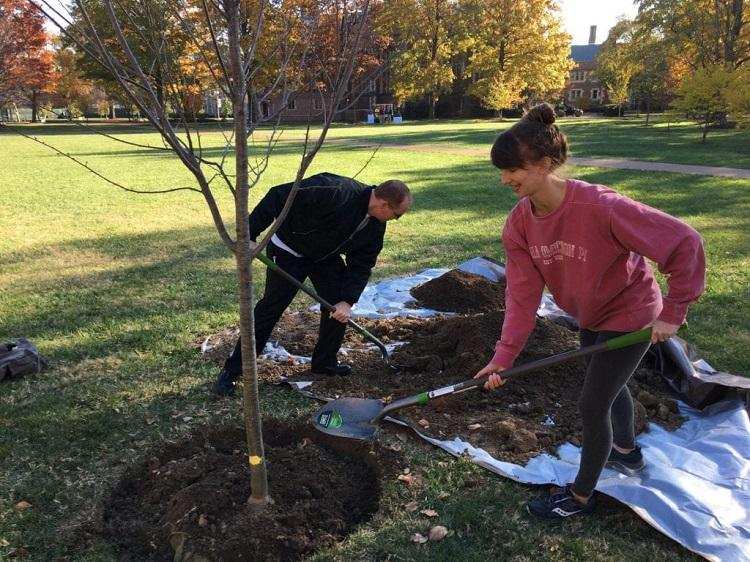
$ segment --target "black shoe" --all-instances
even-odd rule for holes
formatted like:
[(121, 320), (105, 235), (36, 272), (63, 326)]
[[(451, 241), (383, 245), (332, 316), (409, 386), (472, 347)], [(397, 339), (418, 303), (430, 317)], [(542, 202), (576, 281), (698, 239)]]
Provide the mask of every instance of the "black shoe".
[(594, 511), (596, 503), (596, 493), (592, 494), (588, 501), (585, 505), (578, 502), (573, 496), (570, 490), (570, 484), (562, 488), (555, 487), (554, 491), (551, 491), (537, 499), (531, 501), (527, 504), (527, 508), (530, 513), (539, 517), (550, 519), (564, 519), (571, 516), (589, 514)]
[(642, 453), (640, 447), (636, 446), (633, 450), (625, 454), (618, 451), (613, 447), (605, 466), (622, 473), (629, 475), (633, 475), (641, 471), (645, 466)]
[(328, 367), (312, 367), (312, 373), (317, 375), (336, 376), (348, 376), (352, 374), (352, 369), (350, 365), (342, 363), (337, 363), (336, 365)]
[(235, 393), (235, 388), (236, 380), (239, 375), (230, 373), (226, 369), (222, 369), (217, 377), (212, 389), (214, 394), (218, 396), (233, 396)]

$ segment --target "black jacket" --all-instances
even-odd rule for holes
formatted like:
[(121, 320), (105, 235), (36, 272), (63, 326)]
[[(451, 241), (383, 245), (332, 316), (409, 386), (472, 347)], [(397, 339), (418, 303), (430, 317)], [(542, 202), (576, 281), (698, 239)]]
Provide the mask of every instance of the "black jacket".
[[(329, 173), (322, 173), (304, 179), (301, 183), (289, 213), (277, 231), (278, 237), (293, 250), (316, 263), (322, 263), (329, 259), (339, 259), (343, 254), (347, 270), (341, 281), (343, 300), (353, 305), (359, 298), (366, 285), (383, 245), (386, 224), (372, 217), (362, 229), (354, 233), (366, 216), (372, 188), (353, 179)], [(288, 183), (271, 188), (249, 216), (250, 236), (254, 241), (267, 228), (280, 213), (294, 183)]]

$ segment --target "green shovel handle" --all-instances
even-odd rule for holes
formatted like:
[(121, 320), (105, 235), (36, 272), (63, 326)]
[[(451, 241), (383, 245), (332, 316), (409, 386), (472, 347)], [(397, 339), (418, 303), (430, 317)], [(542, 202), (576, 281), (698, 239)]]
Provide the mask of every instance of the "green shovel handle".
[(633, 332), (607, 340), (605, 343), (608, 350), (613, 350), (620, 349), (639, 343), (650, 341), (651, 337), (652, 329), (649, 327), (638, 331)]

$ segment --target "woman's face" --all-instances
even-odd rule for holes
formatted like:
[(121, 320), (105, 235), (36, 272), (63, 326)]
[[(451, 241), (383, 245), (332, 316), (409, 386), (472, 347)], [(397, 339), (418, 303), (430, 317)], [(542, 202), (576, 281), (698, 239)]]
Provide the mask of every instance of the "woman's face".
[(550, 173), (549, 167), (543, 162), (536, 164), (526, 164), (521, 168), (511, 168), (501, 170), (501, 182), (511, 188), (518, 198), (533, 196), (537, 191), (543, 187), (546, 176)]

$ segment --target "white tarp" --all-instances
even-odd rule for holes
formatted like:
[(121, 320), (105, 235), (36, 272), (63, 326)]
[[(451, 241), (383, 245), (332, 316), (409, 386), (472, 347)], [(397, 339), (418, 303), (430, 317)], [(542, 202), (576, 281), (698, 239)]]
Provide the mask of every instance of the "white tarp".
[[(733, 399), (714, 404), (701, 412), (679, 402), (681, 413), (687, 420), (677, 431), (669, 432), (654, 424), (649, 424), (649, 431), (638, 437), (647, 465), (641, 475), (629, 477), (606, 468), (597, 486), (598, 490), (628, 505), (644, 520), (663, 533), (692, 551), (712, 560), (736, 562), (750, 559), (750, 420), (741, 400)], [(457, 438), (450, 441), (436, 440), (412, 428), (425, 440), (454, 455), (469, 455), (475, 463), (509, 479), (530, 484), (563, 484), (573, 481), (578, 468), (580, 449), (567, 442), (558, 449), (558, 457), (542, 453), (522, 466), (493, 459), (487, 452)], [(436, 312), (415, 307), (408, 289), (445, 273), (448, 269), (430, 269), (409, 277), (382, 281), (368, 286), (353, 311), (355, 315), (370, 318), (405, 316), (429, 317)], [(494, 280), (501, 279), (505, 268), (480, 257), (460, 265), (459, 269), (482, 275)], [(564, 315), (551, 298), (546, 296), (538, 312), (540, 316)], [(688, 362), (705, 376), (714, 371), (705, 361), (699, 359)], [(294, 387), (308, 395), (307, 383), (295, 383)]]

